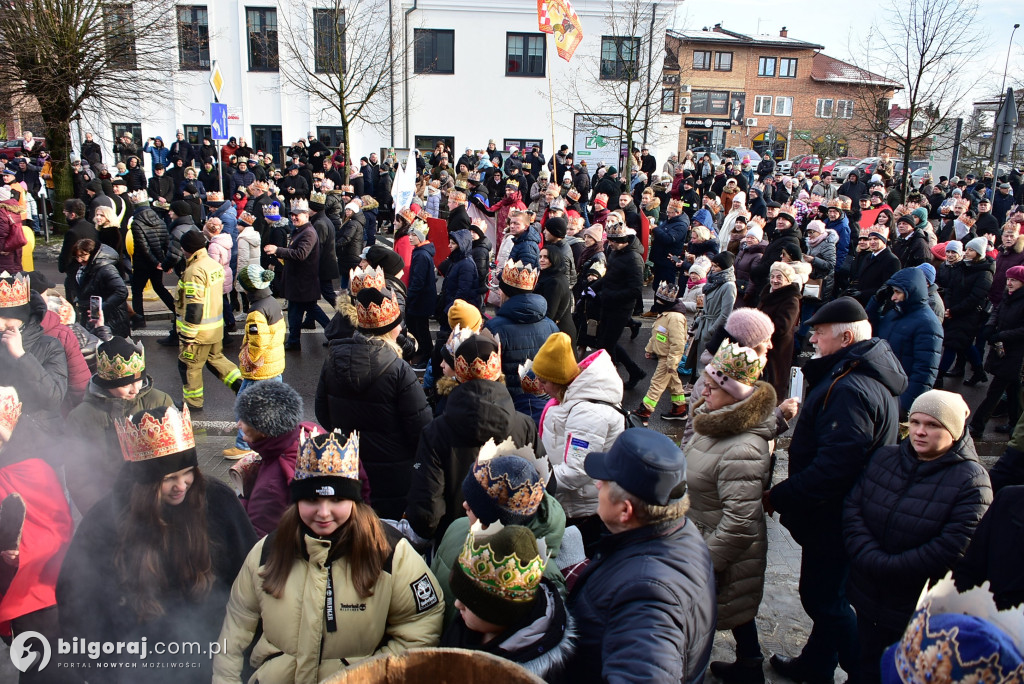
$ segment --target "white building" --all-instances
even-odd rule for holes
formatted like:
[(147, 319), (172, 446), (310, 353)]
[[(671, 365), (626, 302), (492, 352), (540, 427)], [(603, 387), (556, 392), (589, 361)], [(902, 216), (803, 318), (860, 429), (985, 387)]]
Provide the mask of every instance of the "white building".
[[(665, 33), (681, 0), (653, 3), (642, 0), (575, 0), (585, 36), (570, 64), (556, 56), (553, 38), (539, 31), (536, 0), (500, 0), (470, 3), (465, 0), (379, 0), (379, 21), (387, 28), (389, 8), (393, 18), (394, 44), (412, 46), (396, 60), (395, 73), (377, 104), (394, 112), (394, 119), (377, 128), (357, 123), (350, 131), (352, 157), (393, 148), (432, 150), (436, 139), (447, 138), (457, 156), (467, 147), (482, 148), (493, 138), (501, 150), (511, 145), (540, 144), (546, 157), (552, 152), (552, 109), (554, 113), (554, 140), (573, 146), (574, 113), (585, 111), (619, 115), (622, 108), (604, 93), (609, 81), (595, 77), (603, 49), (606, 70), (621, 66), (623, 37), (610, 34), (609, 23), (638, 6), (642, 30), (635, 31), (634, 51), (648, 52), (647, 31), (651, 25), (661, 29), (650, 45), (651, 65), (643, 74), (659, 104)], [(279, 70), (290, 68), (285, 32), (303, 30), (311, 43), (314, 39), (313, 7), (335, 6), (335, 0), (299, 0), (289, 3), (230, 0), (213, 0), (205, 5), (178, 5), (178, 32), (167, 44), (177, 55), (177, 68), (125, 99), (122, 108), (71, 130), (76, 149), (86, 131), (93, 131), (109, 156), (115, 132), (127, 130), (143, 140), (160, 134), (168, 146), (179, 128), (194, 142), (210, 134), (210, 64), (215, 60), (225, 80), (219, 101), (228, 105), (230, 136), (244, 137), (253, 148), (274, 152), (279, 163), (281, 149), (311, 131), (332, 148), (340, 142), (339, 116), (317, 98), (297, 91)], [(649, 126), (633, 135), (635, 144), (646, 143), (659, 161), (676, 150), (680, 116), (652, 111)], [(577, 102), (566, 84), (578, 84), (586, 103)], [(549, 72), (554, 94), (553, 103), (548, 98)], [(153, 36), (136, 27), (140, 40)], [(646, 65), (648, 54), (632, 55)], [(590, 84), (582, 75), (584, 70), (594, 74)]]

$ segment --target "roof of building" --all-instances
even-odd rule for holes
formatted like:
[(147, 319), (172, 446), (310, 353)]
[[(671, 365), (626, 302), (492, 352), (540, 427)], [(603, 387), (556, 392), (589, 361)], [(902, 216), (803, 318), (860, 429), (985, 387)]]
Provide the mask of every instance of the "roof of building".
[(768, 47), (798, 49), (823, 49), (822, 45), (812, 43), (781, 35), (747, 35), (725, 29), (720, 24), (716, 24), (713, 28), (700, 30), (668, 30), (669, 35), (682, 41), (692, 43), (710, 43), (726, 45), (736, 45), (754, 47)]
[(896, 82), (822, 53), (816, 53), (812, 60), (811, 79), (816, 81), (841, 84), (885, 86), (900, 90), (901, 85)]

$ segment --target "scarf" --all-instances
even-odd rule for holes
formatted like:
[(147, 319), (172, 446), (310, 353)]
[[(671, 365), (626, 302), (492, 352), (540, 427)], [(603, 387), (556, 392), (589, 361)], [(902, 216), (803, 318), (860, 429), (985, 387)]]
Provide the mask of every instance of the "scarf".
[(691, 282), (687, 279), (687, 284), (686, 286), (687, 290), (693, 289), (699, 286), (703, 286), (707, 282), (707, 278), (703, 278), (695, 282)]
[(809, 235), (807, 239), (810, 246), (816, 246), (822, 242), (828, 235), (828, 231), (826, 231), (821, 233), (815, 238)]

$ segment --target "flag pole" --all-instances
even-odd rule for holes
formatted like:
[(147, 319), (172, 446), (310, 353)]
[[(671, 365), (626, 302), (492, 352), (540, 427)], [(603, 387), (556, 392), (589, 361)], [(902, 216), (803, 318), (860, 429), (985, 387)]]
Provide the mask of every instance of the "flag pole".
[[(555, 125), (553, 101), (552, 78), (552, 70), (553, 62), (551, 56), (551, 51), (546, 49), (547, 57), (547, 69), (549, 96), (549, 105), (551, 125), (552, 146), (549, 152), (549, 156), (553, 157), (557, 148), (557, 142), (555, 138)], [(557, 171), (557, 166), (553, 162), (552, 166)], [(550, 34), (554, 40), (554, 32)], [(556, 182), (561, 183), (560, 179)], [(553, 171), (552, 176), (556, 173)], [(555, 46), (557, 50), (557, 44)]]

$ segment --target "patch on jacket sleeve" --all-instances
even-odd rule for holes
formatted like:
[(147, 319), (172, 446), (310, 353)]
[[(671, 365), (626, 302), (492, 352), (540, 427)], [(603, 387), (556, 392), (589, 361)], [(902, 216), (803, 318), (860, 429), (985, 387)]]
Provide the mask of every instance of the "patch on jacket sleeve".
[(410, 584), (415, 600), (417, 609), (417, 613), (422, 613), (438, 604), (439, 600), (435, 590), (427, 574), (423, 574), (419, 579)]
[(259, 333), (259, 325), (254, 323), (249, 325), (248, 330), (249, 334), (255, 335)]

